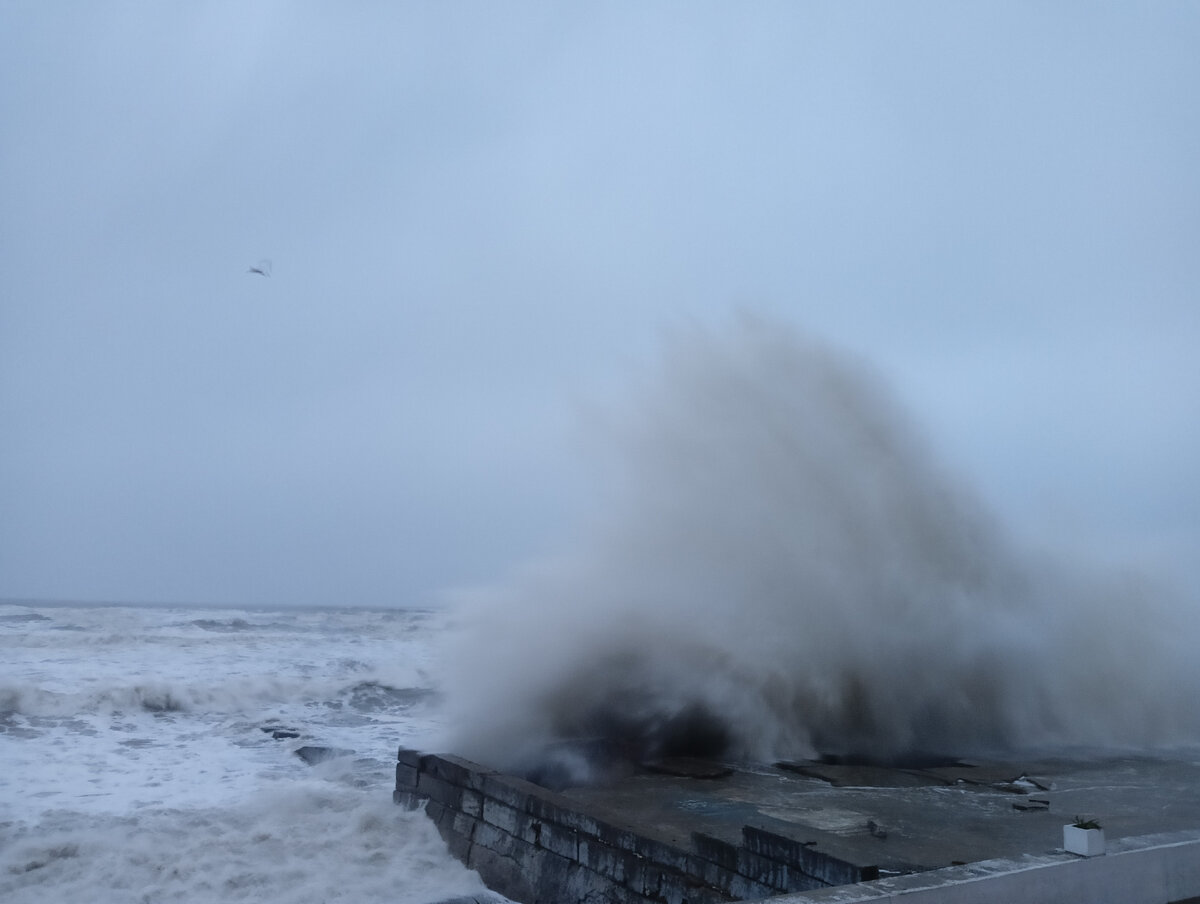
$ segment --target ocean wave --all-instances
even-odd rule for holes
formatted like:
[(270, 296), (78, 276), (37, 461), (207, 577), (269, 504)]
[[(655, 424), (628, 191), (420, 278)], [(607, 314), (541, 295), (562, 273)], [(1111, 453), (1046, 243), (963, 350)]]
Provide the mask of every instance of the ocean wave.
[(13, 624), (22, 625), (37, 622), (49, 622), (51, 619), (39, 613), (33, 612), (18, 612), (0, 615), (0, 624)]
[(0, 685), (0, 716), (16, 714), (45, 717), (66, 717), (84, 714), (143, 711), (154, 714), (166, 714), (178, 712), (243, 713), (271, 704), (303, 704), (309, 706), (347, 707), (359, 712), (374, 713), (406, 710), (436, 698), (436, 690), (423, 686), (395, 686), (379, 680), (361, 680), (348, 684), (333, 677), (288, 679), (257, 677), (240, 679), (220, 684), (144, 682), (79, 692), (62, 692), (35, 686)]
[(390, 901), (399, 904), (416, 904), (485, 891), (477, 875), (453, 861), (425, 814), (404, 811), (375, 790), (366, 791), (314, 780), (258, 793), (238, 806), (142, 810), (127, 816), (89, 816), (67, 811), (48, 812), (39, 824), (13, 829), (0, 849), (0, 899), (12, 904), (79, 899), (101, 904), (134, 900), (239, 901), (287, 900), (296, 904), (333, 900)]
[(559, 739), (604, 737), (645, 756), (719, 754), (764, 759), (834, 754), (894, 759), (920, 752), (961, 755), (1031, 746), (1194, 743), (1200, 736), (1197, 622), (1192, 607), (1144, 581), (1049, 563), (1052, 552), (1028, 552), (927, 449), (920, 434), (871, 370), (778, 324), (746, 320), (725, 335), (698, 328), (677, 335), (654, 379), (640, 386), (629, 407), (604, 420), (595, 447), (611, 450), (611, 478), (598, 509), (567, 552), (462, 599), (462, 626), (444, 657), (453, 736), (444, 746), (497, 766), (515, 766)]
[(158, 683), (140, 683), (79, 692), (60, 692), (32, 686), (0, 686), (0, 713), (15, 713), (32, 716), (58, 717), (120, 711), (142, 711), (158, 714), (199, 711), (212, 712), (237, 712), (269, 702), (285, 702), (305, 697), (305, 682), (258, 679), (213, 686)]
[(340, 696), (348, 706), (361, 712), (372, 712), (402, 710), (427, 702), (436, 697), (436, 693), (433, 689), (425, 687), (395, 687), (375, 681), (361, 681), (345, 689)]

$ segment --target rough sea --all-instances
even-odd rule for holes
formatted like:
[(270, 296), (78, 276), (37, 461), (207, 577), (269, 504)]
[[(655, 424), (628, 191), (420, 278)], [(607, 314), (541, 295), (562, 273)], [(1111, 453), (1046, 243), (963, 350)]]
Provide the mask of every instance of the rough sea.
[[(434, 638), (446, 628), (446, 616), (436, 611), (345, 609), (239, 610), (210, 608), (2, 604), (0, 608), (0, 900), (8, 904), (70, 902), (336, 902), (419, 904), (484, 892), (478, 876), (453, 860), (425, 815), (397, 808), (391, 801), (396, 748), (401, 744), (416, 745), (439, 724), (437, 691), (429, 677)], [(335, 754), (312, 765), (297, 753), (304, 748), (325, 748)]]

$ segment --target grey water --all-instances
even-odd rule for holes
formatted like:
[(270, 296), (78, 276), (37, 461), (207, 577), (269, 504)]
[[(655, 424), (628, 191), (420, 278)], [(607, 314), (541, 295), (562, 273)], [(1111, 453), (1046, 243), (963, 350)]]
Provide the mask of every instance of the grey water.
[[(419, 745), (441, 718), (429, 662), (446, 618), (435, 611), (344, 609), (237, 610), (194, 607), (40, 605), (0, 604), (0, 898), (6, 902), (271, 901), (427, 902), (483, 892), (482, 882), (451, 857), (427, 817), (392, 805), (396, 747)], [(334, 756), (302, 758), (304, 749), (329, 750)]]

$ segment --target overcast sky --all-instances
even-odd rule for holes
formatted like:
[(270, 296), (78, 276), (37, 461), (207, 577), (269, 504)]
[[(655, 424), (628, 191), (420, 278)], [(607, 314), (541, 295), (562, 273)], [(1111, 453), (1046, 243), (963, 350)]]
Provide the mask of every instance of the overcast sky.
[[(971, 483), (1016, 535), (1104, 563), (1129, 562), (1200, 589), (1200, 79), (1200, 3), (1050, 3), (84, 3), (2, 0), (0, 25), (0, 597), (248, 604), (425, 604), (453, 586), (487, 581), (553, 545), (587, 491), (575, 424), (581, 401), (613, 399), (653, 357), (661, 331), (691, 317), (718, 328), (741, 306), (777, 317), (868, 360), (922, 425), (942, 459)], [(262, 258), (274, 263), (269, 279), (246, 271)]]

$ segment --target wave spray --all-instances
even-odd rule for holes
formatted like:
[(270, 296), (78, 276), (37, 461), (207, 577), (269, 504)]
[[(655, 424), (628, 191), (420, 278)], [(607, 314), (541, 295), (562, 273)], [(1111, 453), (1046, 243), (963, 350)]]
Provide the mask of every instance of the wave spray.
[(560, 739), (601, 739), (638, 758), (701, 755), (766, 759), (828, 755), (891, 763), (929, 754), (950, 755), (1063, 745), (1133, 746), (1194, 742), (1200, 735), (1194, 700), (1200, 681), (1188, 650), (1195, 633), (1182, 608), (1135, 581), (1074, 574), (1019, 549), (970, 491), (941, 468), (872, 372), (777, 323), (744, 317), (723, 335), (693, 325), (670, 337), (661, 365), (623, 411), (599, 419), (597, 448), (612, 454), (598, 509), (564, 556), (523, 569), (501, 585), (463, 595), (446, 678), (453, 729), (448, 748), (504, 768), (525, 769)]

